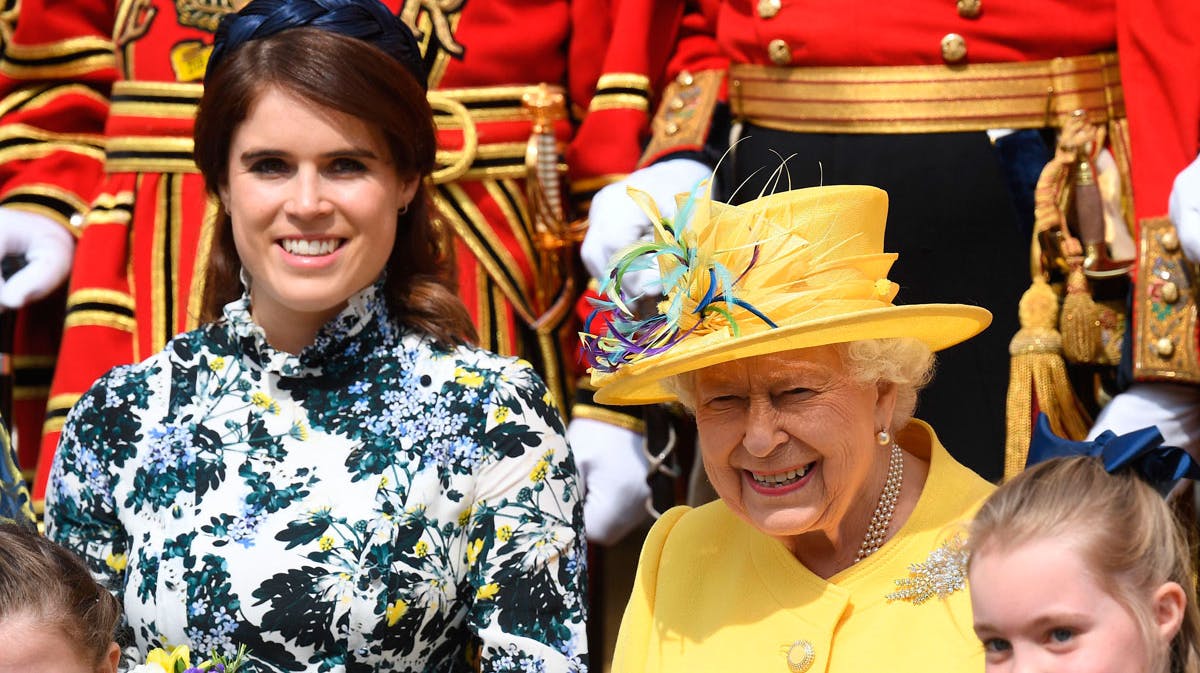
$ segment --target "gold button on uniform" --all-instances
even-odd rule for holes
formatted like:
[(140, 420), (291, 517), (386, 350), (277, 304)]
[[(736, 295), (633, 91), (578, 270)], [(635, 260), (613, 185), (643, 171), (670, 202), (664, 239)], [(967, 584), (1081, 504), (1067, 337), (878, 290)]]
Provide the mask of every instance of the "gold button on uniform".
[(768, 54), (771, 61), (776, 65), (787, 65), (791, 63), (792, 57), (790, 48), (786, 41), (782, 39), (774, 39), (769, 42), (768, 47)]
[(781, 7), (781, 0), (759, 0), (757, 7), (757, 12), (760, 18), (767, 19), (773, 18), (779, 11)]
[(981, 0), (957, 0), (957, 10), (959, 15), (965, 18), (976, 18), (981, 13)]
[(1160, 338), (1155, 343), (1155, 350), (1159, 356), (1165, 359), (1169, 359), (1173, 355), (1175, 347), (1173, 342), (1168, 338)]
[(1172, 253), (1176, 252), (1180, 246), (1178, 236), (1172, 231), (1166, 231), (1160, 237), (1160, 242), (1165, 250)]
[(681, 127), (675, 122), (669, 122), (665, 125), (664, 130), (667, 135), (674, 135), (678, 133)]
[(686, 87), (690, 86), (694, 83), (694, 79), (692, 75), (689, 71), (685, 70), (679, 73), (676, 78), (676, 82), (681, 85)]
[(943, 59), (949, 63), (955, 63), (965, 58), (967, 51), (966, 43), (963, 37), (956, 33), (950, 33), (943, 37), (941, 43), (941, 47)]
[(1164, 301), (1169, 304), (1174, 304), (1179, 300), (1180, 296), (1178, 285), (1173, 282), (1165, 282), (1160, 289), (1161, 296)]

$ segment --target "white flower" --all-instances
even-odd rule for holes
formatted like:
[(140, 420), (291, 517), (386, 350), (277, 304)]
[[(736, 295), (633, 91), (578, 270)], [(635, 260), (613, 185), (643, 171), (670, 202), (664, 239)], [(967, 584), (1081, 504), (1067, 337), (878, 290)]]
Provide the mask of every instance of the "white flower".
[(141, 664), (129, 670), (128, 673), (168, 673), (161, 666), (156, 663), (148, 663), (146, 664)]

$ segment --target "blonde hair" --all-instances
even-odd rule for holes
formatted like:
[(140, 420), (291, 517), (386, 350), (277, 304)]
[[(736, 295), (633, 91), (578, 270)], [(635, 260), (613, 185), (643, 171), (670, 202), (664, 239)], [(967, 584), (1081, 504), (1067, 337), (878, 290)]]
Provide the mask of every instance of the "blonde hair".
[[(1010, 550), (1033, 540), (1062, 539), (1075, 548), (1104, 590), (1134, 615), (1151, 658), (1152, 671), (1170, 671), (1174, 673), (1200, 673), (1200, 614), (1197, 610), (1189, 547), (1180, 524), (1160, 494), (1132, 473), (1109, 474), (1098, 459), (1091, 457), (1058, 458), (1033, 466), (999, 488), (984, 503), (970, 526), (970, 564), (981, 550)], [(1168, 581), (1181, 585), (1188, 597), (1183, 622), (1167, 651), (1154, 646), (1156, 625), (1150, 598), (1155, 590)]]
[[(896, 387), (896, 404), (892, 416), (892, 429), (899, 429), (908, 424), (914, 413), (919, 391), (932, 379), (935, 357), (926, 343), (914, 338), (887, 338), (862, 340), (833, 344), (838, 350), (849, 377), (858, 382), (871, 384), (890, 383)], [(694, 371), (669, 378), (663, 384), (690, 410), (694, 410)]]

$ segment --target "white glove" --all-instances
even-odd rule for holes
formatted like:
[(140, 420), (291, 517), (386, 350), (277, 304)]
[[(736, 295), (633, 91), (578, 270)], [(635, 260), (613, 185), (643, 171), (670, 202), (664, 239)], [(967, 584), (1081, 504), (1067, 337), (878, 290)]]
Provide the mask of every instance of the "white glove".
[(70, 272), (75, 246), (74, 237), (64, 226), (45, 216), (10, 208), (0, 208), (0, 257), (11, 255), (21, 255), (25, 257), (26, 265), (6, 281), (0, 279), (0, 303), (4, 308), (16, 310), (51, 293), (63, 283)]
[(609, 545), (618, 541), (649, 517), (646, 505), (650, 490), (646, 480), (649, 462), (643, 451), (644, 438), (641, 434), (619, 426), (587, 418), (575, 418), (569, 424), (567, 434), (581, 477), (584, 496), (584, 518), (587, 540), (602, 545)]
[[(635, 171), (623, 179), (601, 189), (592, 200), (589, 213), (589, 228), (580, 250), (581, 257), (590, 274), (603, 285), (607, 280), (612, 259), (616, 254), (639, 240), (652, 238), (652, 226), (647, 216), (628, 195), (626, 188), (631, 186), (647, 193), (653, 198), (664, 217), (674, 217), (677, 194), (691, 192), (699, 182), (711, 176), (712, 169), (700, 162), (690, 159), (674, 159), (650, 165)], [(660, 292), (657, 267), (627, 274), (623, 278), (623, 290), (627, 295), (634, 296)]]
[(1193, 163), (1179, 173), (1175, 179), (1169, 199), (1169, 215), (1176, 228), (1183, 252), (1192, 262), (1200, 262), (1200, 158), (1197, 158)]
[(1158, 428), (1167, 444), (1195, 451), (1200, 449), (1200, 387), (1166, 382), (1137, 383), (1113, 398), (1102, 410), (1086, 439), (1092, 440), (1105, 429), (1121, 434), (1153, 425)]

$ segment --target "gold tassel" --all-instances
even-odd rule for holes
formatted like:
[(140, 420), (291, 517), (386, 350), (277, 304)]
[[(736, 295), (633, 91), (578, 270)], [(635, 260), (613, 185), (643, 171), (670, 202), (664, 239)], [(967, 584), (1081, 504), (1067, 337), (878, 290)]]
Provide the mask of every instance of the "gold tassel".
[(1098, 362), (1100, 350), (1102, 346), (1099, 315), (1099, 310), (1092, 298), (1087, 280), (1080, 265), (1075, 263), (1067, 279), (1067, 295), (1063, 302), (1060, 326), (1063, 342), (1063, 353), (1070, 362), (1093, 364)]
[(1062, 355), (1062, 337), (1056, 328), (1059, 307), (1058, 296), (1039, 274), (1019, 302), (1020, 329), (1010, 343), (1010, 381), (1007, 399), (1007, 433), (1004, 478), (1009, 479), (1024, 469), (1031, 437), (1035, 409), (1046, 413), (1055, 434), (1068, 439), (1079, 440), (1085, 437), (1092, 422), (1071, 389)]

